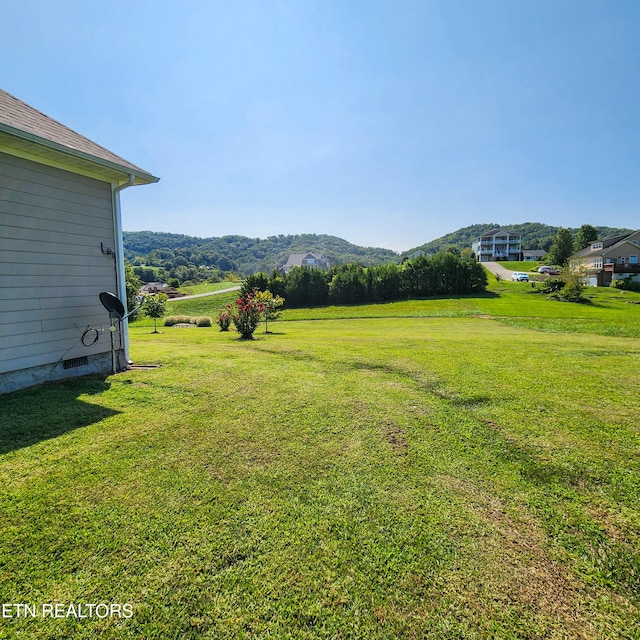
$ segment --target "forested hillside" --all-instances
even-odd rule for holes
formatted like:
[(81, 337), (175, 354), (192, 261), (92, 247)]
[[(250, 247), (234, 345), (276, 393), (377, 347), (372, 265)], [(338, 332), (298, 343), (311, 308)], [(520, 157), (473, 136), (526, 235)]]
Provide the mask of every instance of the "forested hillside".
[(367, 265), (398, 262), (398, 253), (387, 249), (357, 246), (335, 236), (310, 234), (273, 236), (263, 239), (236, 235), (219, 237), (202, 238), (170, 233), (142, 231), (138, 232), (124, 232), (125, 258), (137, 267), (136, 272), (146, 281), (153, 279), (165, 280), (175, 278), (182, 282), (221, 278), (228, 272), (245, 275), (261, 271), (269, 273), (275, 268), (285, 263), (290, 253), (310, 251), (323, 254), (334, 266), (352, 262)]
[[(124, 233), (125, 258), (135, 266), (136, 274), (144, 281), (175, 279), (180, 283), (222, 280), (230, 274), (244, 276), (259, 272), (269, 273), (286, 262), (289, 254), (310, 251), (324, 255), (332, 265), (354, 263), (366, 266), (395, 263), (417, 252), (432, 254), (452, 248), (459, 251), (470, 247), (473, 239), (492, 228), (499, 227), (523, 234), (522, 249), (549, 249), (559, 227), (538, 223), (525, 223), (510, 225), (500, 225), (488, 223), (468, 226), (400, 254), (388, 249), (358, 246), (335, 236), (312, 234), (271, 236), (264, 239), (233, 235), (220, 237), (202, 238), (178, 234), (145, 231)], [(632, 230), (601, 226), (596, 228), (600, 239), (633, 231)], [(579, 229), (570, 229), (574, 237)]]
[[(522, 234), (522, 248), (529, 250), (541, 249), (549, 250), (555, 235), (560, 227), (531, 222), (510, 225), (501, 225), (493, 223), (471, 225), (409, 250), (401, 254), (405, 256), (420, 251), (430, 254), (453, 247), (459, 250), (470, 247), (473, 240), (480, 235), (494, 228), (498, 227)], [(600, 239), (631, 232), (633, 230), (600, 226), (596, 226)], [(578, 228), (570, 229), (573, 235), (577, 234)]]

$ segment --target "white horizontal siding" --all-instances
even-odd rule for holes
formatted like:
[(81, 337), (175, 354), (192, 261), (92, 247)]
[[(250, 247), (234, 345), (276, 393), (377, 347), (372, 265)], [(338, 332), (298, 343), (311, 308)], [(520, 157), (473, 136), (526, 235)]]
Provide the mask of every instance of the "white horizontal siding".
[[(115, 248), (112, 217), (111, 187), (107, 183), (0, 153), (0, 373), (57, 363), (64, 359), (107, 352), (111, 350), (108, 314), (98, 300), (101, 291), (117, 291), (115, 260), (101, 252), (100, 243), (110, 248)], [(88, 347), (82, 345), (81, 338), (87, 327), (105, 328), (94, 346)], [(120, 344), (116, 333), (116, 345)]]

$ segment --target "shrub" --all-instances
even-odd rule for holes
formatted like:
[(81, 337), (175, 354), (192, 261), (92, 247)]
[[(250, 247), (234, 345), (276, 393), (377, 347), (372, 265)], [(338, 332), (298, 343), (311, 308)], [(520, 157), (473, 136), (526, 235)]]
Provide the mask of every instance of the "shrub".
[(235, 304), (231, 309), (232, 320), (242, 339), (248, 340), (253, 339), (253, 334), (259, 323), (265, 310), (264, 304), (255, 297), (256, 289), (251, 292), (246, 293), (236, 300)]
[(228, 331), (231, 322), (232, 316), (230, 305), (228, 305), (225, 307), (220, 309), (217, 317), (216, 321), (219, 326), (221, 331)]
[(565, 302), (584, 303), (590, 303), (589, 299), (583, 296), (584, 287), (574, 282), (570, 282), (553, 296), (557, 299)]
[(616, 279), (612, 280), (610, 286), (617, 289), (636, 292), (640, 292), (640, 282), (637, 282), (630, 278), (624, 278), (620, 279)]
[(195, 323), (197, 327), (211, 327), (212, 325), (212, 318), (208, 316), (202, 316), (196, 318)]
[(566, 284), (564, 280), (560, 278), (550, 278), (545, 281), (542, 287), (541, 292), (547, 294), (556, 293), (562, 289)]
[(145, 314), (154, 320), (154, 333), (158, 333), (157, 328), (157, 320), (163, 317), (166, 311), (166, 304), (169, 297), (165, 294), (161, 293), (147, 298), (146, 299), (142, 308)]
[(167, 316), (164, 321), (164, 326), (170, 327), (179, 324), (196, 324), (196, 320), (192, 317), (188, 316)]

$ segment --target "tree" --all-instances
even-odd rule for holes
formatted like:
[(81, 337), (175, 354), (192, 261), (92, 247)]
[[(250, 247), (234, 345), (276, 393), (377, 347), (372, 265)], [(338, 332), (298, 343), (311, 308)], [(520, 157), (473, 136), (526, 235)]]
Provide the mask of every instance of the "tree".
[(329, 297), (331, 302), (335, 304), (355, 304), (367, 301), (367, 286), (366, 275), (363, 265), (350, 263), (336, 268), (333, 276), (329, 284)]
[(154, 329), (153, 333), (159, 333), (157, 330), (157, 319), (163, 317), (166, 312), (166, 304), (169, 297), (165, 294), (160, 293), (153, 296), (148, 297), (145, 301), (143, 308), (145, 315), (154, 319)]
[(590, 224), (583, 224), (577, 232), (574, 242), (574, 253), (583, 249), (598, 239), (598, 230)]
[(267, 290), (269, 285), (267, 273), (259, 272), (249, 275), (244, 281), (240, 290), (241, 295), (248, 294), (255, 290), (258, 291), (263, 292)]
[(548, 261), (553, 264), (564, 265), (568, 262), (569, 257), (573, 254), (573, 242), (570, 229), (566, 228), (559, 228), (555, 236), (547, 257)]
[(285, 295), (288, 307), (318, 306), (326, 304), (328, 300), (329, 290), (328, 280), (329, 278), (329, 272), (313, 269), (305, 266), (303, 267), (295, 267), (286, 275), (285, 286)]
[(254, 291), (254, 298), (263, 304), (263, 311), (262, 316), (265, 322), (265, 333), (269, 333), (268, 328), (268, 322), (275, 320), (281, 316), (284, 299), (278, 295), (274, 295), (268, 290), (264, 291)]
[[(129, 263), (125, 261), (125, 279), (126, 287), (127, 309), (128, 312), (132, 311), (135, 307), (142, 283), (141, 281), (135, 273), (133, 266)], [(131, 319), (136, 319), (132, 317)]]

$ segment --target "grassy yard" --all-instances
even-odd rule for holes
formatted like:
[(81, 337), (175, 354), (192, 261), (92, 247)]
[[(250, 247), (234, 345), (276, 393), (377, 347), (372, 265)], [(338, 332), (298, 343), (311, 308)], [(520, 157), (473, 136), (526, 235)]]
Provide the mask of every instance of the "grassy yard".
[(212, 283), (207, 283), (180, 287), (180, 292), (189, 295), (194, 295), (219, 291), (242, 284), (238, 281), (222, 281), (224, 282)]
[(530, 272), (531, 270), (537, 271), (537, 268), (545, 262), (535, 261), (501, 261), (500, 264), (505, 268), (512, 271)]
[[(640, 295), (594, 290), (591, 305), (550, 302), (517, 283), (502, 283), (482, 297), (287, 311), (272, 333), (244, 343), (216, 328), (165, 329), (153, 336), (146, 320), (130, 329), (134, 361), (161, 367), (44, 386), (0, 397), (0, 593), (3, 603), (130, 603), (133, 616), (95, 618), (0, 618), (0, 638), (526, 638), (640, 638), (640, 430), (638, 418), (640, 343)], [(173, 303), (172, 313), (215, 314), (191, 308), (207, 298)]]

